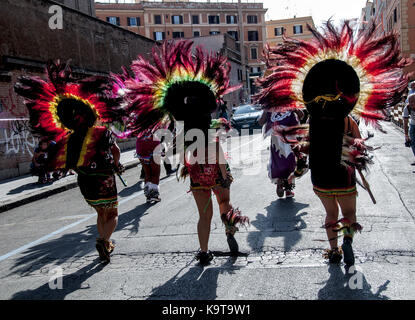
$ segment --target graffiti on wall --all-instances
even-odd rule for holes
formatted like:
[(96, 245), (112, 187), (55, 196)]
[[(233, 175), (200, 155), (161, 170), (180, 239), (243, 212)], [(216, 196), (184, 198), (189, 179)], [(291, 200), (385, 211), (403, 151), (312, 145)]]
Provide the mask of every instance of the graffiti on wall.
[(2, 128), (1, 141), (4, 145), (3, 149), (4, 149), (3, 153), (7, 156), (8, 155), (15, 155), (17, 154), (33, 156), (33, 151), (37, 144), (37, 139), (31, 134), (30, 129), (28, 125), (28, 121), (24, 120), (14, 120), (9, 122), (9, 128)]
[(0, 96), (0, 156), (24, 155), (29, 156), (33, 156), (33, 151), (37, 144), (37, 140), (31, 133), (27, 117), (27, 110), (21, 101), (15, 95), (11, 87), (10, 86), (7, 96)]

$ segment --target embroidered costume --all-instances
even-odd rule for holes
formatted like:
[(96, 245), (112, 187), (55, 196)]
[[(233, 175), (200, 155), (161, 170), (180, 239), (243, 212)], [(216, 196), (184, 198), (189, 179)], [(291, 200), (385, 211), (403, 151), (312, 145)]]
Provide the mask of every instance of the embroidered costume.
[[(376, 128), (381, 129), (377, 121), (385, 119), (384, 109), (392, 106), (398, 102), (408, 82), (408, 77), (402, 73), (403, 68), (409, 64), (408, 59), (401, 58), (397, 35), (391, 34), (376, 38), (374, 24), (357, 36), (346, 21), (339, 31), (328, 21), (322, 33), (309, 27), (314, 36), (313, 40), (305, 41), (285, 38), (284, 42), (272, 48), (268, 47), (265, 53), (271, 73), (258, 81), (263, 89), (256, 97), (257, 102), (262, 105), (264, 109), (279, 112), (306, 107), (310, 115), (309, 126), (303, 125), (283, 129), (278, 133), (287, 141), (296, 144), (299, 149), (309, 151), (309, 163), (314, 191), (318, 196), (331, 198), (356, 196), (356, 168), (360, 174), (371, 160), (364, 139), (349, 137), (345, 131), (346, 120), (349, 114), (362, 119)], [(345, 258), (346, 265), (354, 264), (354, 258), (350, 257), (352, 247), (346, 244), (348, 254)], [(296, 134), (304, 138), (301, 143), (286, 138), (290, 134)], [(340, 221), (333, 221), (328, 225), (336, 227)], [(357, 224), (347, 226), (353, 229)]]

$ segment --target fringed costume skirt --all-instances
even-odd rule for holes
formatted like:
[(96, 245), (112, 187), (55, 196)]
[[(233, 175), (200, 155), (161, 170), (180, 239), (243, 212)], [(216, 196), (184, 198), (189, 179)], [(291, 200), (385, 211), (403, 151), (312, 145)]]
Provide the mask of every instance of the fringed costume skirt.
[(337, 197), (357, 196), (356, 180), (355, 169), (349, 166), (341, 166), (333, 170), (319, 171), (321, 170), (311, 170), (311, 176), (313, 185), (313, 189), (316, 195), (320, 197), (332, 198)]
[[(191, 191), (198, 190), (203, 190), (208, 191), (213, 190), (223, 184), (224, 180), (221, 174), (218, 164), (205, 164), (201, 165), (196, 163), (197, 164), (189, 165), (187, 167), (190, 177), (191, 184), (190, 189)], [(227, 172), (231, 172), (229, 166), (226, 166)]]
[(84, 171), (78, 170), (78, 184), (81, 192), (86, 201), (89, 205), (93, 207), (104, 208), (117, 208), (118, 204), (116, 183), (114, 174), (110, 171), (111, 172), (101, 172), (87, 173)]

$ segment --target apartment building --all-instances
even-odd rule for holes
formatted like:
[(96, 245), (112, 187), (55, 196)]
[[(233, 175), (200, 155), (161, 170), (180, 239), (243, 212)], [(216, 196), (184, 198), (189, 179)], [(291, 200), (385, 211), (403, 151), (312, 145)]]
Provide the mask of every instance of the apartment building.
[[(362, 10), (360, 29), (361, 31), (365, 30), (371, 21), (375, 21), (377, 34), (381, 35), (387, 32), (396, 32), (399, 36), (399, 44), (402, 52), (405, 57), (410, 57), (415, 61), (415, 0), (374, 0), (372, 1), (367, 1), (366, 6)], [(413, 64), (406, 68), (405, 72), (415, 72), (415, 64)], [(413, 75), (411, 79), (415, 79)]]
[(274, 46), (283, 41), (283, 36), (284, 32), (287, 37), (299, 39), (304, 40), (308, 40), (312, 38), (312, 34), (307, 28), (307, 24), (313, 27), (315, 27), (313, 19), (310, 15), (306, 17), (296, 17), (288, 19), (274, 20), (266, 21), (266, 41), (269, 45)]
[(253, 82), (255, 77), (261, 75), (264, 70), (264, 64), (261, 60), (261, 55), (266, 41), (265, 18), (266, 9), (264, 9), (263, 4), (255, 2), (255, 0), (225, 2), (209, 2), (183, 0), (171, 1), (165, 0), (154, 2), (136, 0), (136, 3), (95, 3), (96, 15), (100, 19), (127, 29), (157, 41), (168, 39), (191, 38), (228, 33), (236, 40), (238, 48), (247, 48), (241, 51), (243, 56), (247, 53), (249, 76)]

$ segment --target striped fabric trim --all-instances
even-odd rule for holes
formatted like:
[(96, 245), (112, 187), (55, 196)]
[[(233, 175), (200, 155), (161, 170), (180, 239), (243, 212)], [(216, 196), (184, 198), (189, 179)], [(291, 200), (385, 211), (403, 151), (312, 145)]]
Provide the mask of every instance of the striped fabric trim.
[(93, 207), (101, 207), (116, 208), (118, 207), (118, 203), (117, 196), (109, 198), (94, 200), (85, 199), (89, 205), (90, 205)]
[(356, 186), (348, 187), (348, 188), (328, 189), (324, 189), (314, 186), (313, 189), (315, 193), (319, 196), (324, 197), (335, 197), (348, 196), (357, 195), (357, 190)]
[(207, 191), (211, 190), (221, 185), (219, 184), (214, 184), (216, 185), (208, 186), (192, 186), (190, 187), (190, 191), (196, 191), (200, 190)]

